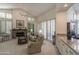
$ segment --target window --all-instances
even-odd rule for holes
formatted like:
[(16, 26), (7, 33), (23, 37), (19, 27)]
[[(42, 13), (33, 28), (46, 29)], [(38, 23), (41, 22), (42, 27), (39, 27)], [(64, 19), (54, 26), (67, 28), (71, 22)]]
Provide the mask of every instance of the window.
[(0, 32), (3, 33), (5, 33), (6, 30), (5, 29), (6, 25), (5, 27), (6, 23), (5, 25), (5, 20), (1, 20), (0, 23), (1, 27), (0, 25), (0, 29), (1, 31)]
[(44, 30), (43, 26), (44, 28), (44, 23), (42, 21), (41, 25), (41, 29), (44, 35)]
[(32, 21), (31, 20), (31, 17), (28, 17), (28, 22)]
[(51, 39), (51, 21), (47, 21), (47, 35), (48, 37), (46, 38)]
[(51, 38), (52, 40), (52, 36), (55, 35), (55, 19), (54, 19), (52, 20), (51, 21)]
[(10, 31), (12, 28), (12, 14), (11, 13), (1, 12), (0, 13), (0, 33), (6, 33), (10, 34), (11, 32)]
[(43, 24), (43, 30), (44, 36), (46, 39), (46, 20)]
[(28, 22), (34, 22), (34, 18), (32, 17), (28, 17)]
[(72, 26), (70, 27), (71, 29), (69, 30), (74, 31), (75, 31), (75, 23), (71, 23), (70, 25)]
[(45, 39), (52, 40), (52, 38), (55, 33), (55, 19), (50, 20), (46, 21), (45, 21), (41, 23), (41, 29), (43, 33)]
[(77, 16), (75, 11), (73, 14), (73, 21), (76, 21), (77, 20)]
[(5, 18), (5, 13), (0, 12), (0, 18)]
[(10, 33), (12, 28), (12, 24), (10, 20), (8, 21), (6, 21), (6, 33)]
[(79, 20), (79, 14), (77, 12), (77, 20)]
[(34, 32), (34, 18), (30, 17), (28, 17), (28, 29), (30, 32)]
[(6, 13), (6, 18), (8, 19), (12, 19), (12, 14), (8, 13)]

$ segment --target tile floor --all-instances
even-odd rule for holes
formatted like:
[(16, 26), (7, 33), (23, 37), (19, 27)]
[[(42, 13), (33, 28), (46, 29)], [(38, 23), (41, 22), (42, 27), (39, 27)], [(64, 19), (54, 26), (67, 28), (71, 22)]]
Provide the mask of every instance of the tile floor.
[[(27, 51), (26, 53), (27, 48), (27, 44), (19, 45), (17, 43), (18, 40), (16, 39), (15, 39), (1, 43), (0, 44), (0, 55), (27, 55)], [(53, 43), (48, 42), (50, 41), (44, 40), (44, 42), (42, 46), (42, 51), (39, 53), (33, 54), (36, 55), (58, 55), (59, 54), (57, 50), (54, 45), (51, 44)]]

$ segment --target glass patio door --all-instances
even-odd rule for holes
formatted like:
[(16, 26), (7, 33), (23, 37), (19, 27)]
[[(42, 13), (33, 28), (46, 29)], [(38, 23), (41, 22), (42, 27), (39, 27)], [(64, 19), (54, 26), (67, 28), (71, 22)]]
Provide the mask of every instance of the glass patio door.
[(46, 35), (47, 37), (46, 32), (46, 20), (43, 25), (45, 27), (43, 27), (44, 29), (43, 33), (44, 31), (44, 37), (46, 40)]
[(52, 20), (51, 21), (51, 26), (50, 24), (51, 28), (51, 36), (50, 40), (52, 40), (54, 35), (55, 35), (55, 19), (54, 19)]
[(47, 33), (46, 28), (47, 30), (46, 26), (46, 22), (47, 21), (41, 23), (41, 29), (45, 39), (46, 39), (46, 31)]
[(53, 36), (55, 32), (55, 19), (47, 21), (47, 36), (48, 40), (52, 40)]
[(47, 39), (50, 40), (51, 38), (51, 21), (47, 21)]
[(53, 36), (55, 32), (55, 19), (50, 20), (46, 21), (45, 21), (41, 23), (41, 29), (43, 33), (45, 39), (52, 41)]

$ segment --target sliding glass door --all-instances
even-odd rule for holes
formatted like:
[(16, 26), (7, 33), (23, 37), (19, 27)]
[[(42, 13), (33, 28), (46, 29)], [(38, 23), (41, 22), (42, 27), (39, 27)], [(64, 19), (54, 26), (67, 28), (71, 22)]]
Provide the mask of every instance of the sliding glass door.
[(55, 19), (50, 20), (46, 21), (45, 21), (41, 23), (41, 29), (43, 33), (45, 39), (52, 41), (53, 36), (55, 32)]
[(43, 34), (45, 39), (46, 39), (46, 35), (47, 31), (45, 30), (47, 30), (46, 26), (46, 22), (47, 21), (41, 23), (41, 25), (42, 34)]
[(47, 38), (48, 40), (52, 40), (53, 36), (55, 32), (55, 19), (47, 21)]
[(44, 22), (43, 24), (44, 32), (43, 30), (45, 40), (46, 38), (46, 22)]
[(52, 39), (55, 34), (55, 19), (54, 19), (52, 20), (51, 21), (51, 26), (50, 24), (51, 28), (51, 41)]
[(47, 21), (47, 39), (49, 39), (50, 41), (51, 37), (51, 21)]

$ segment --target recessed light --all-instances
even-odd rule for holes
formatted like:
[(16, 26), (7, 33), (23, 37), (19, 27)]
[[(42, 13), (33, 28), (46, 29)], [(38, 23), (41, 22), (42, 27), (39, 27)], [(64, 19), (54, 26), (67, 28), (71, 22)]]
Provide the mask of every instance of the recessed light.
[(68, 5), (69, 4), (64, 4), (64, 7), (67, 7)]

